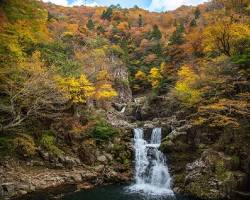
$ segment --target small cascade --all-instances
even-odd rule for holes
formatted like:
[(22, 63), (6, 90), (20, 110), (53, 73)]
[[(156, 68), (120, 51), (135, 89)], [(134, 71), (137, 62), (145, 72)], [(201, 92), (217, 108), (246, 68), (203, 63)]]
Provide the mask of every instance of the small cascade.
[(121, 110), (120, 113), (125, 113), (126, 107), (125, 105)]
[(162, 152), (158, 149), (161, 143), (161, 128), (154, 128), (151, 135), (151, 139), (149, 143), (145, 140), (144, 141), (144, 136), (143, 129), (137, 128), (134, 131), (134, 137), (135, 159), (135, 184), (130, 187), (130, 190), (136, 192), (141, 192), (154, 195), (175, 195), (171, 189), (171, 178), (169, 174), (168, 169), (165, 158)]
[(152, 144), (156, 144), (160, 145), (161, 143), (161, 128), (154, 128), (152, 132), (151, 139), (150, 143)]

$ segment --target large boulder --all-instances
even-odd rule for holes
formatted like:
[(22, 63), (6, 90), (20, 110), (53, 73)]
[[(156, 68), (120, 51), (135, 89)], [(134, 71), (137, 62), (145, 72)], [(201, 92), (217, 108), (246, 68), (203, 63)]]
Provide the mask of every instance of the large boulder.
[(185, 188), (185, 192), (191, 195), (196, 196), (203, 199), (217, 199), (230, 198), (234, 195), (234, 191), (242, 190), (246, 187), (248, 175), (240, 171), (235, 170), (235, 161), (231, 157), (227, 156), (223, 153), (212, 150), (206, 150), (201, 156), (201, 157), (193, 162), (186, 165)]

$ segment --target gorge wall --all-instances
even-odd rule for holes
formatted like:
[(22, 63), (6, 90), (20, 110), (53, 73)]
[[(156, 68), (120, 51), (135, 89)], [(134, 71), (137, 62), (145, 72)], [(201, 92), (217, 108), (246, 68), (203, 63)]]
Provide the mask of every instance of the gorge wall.
[(170, 170), (173, 180), (173, 188), (174, 192), (195, 196), (202, 199), (247, 199), (249, 196), (249, 140), (244, 128), (236, 130), (211, 127), (207, 125), (197, 125), (193, 124), (190, 115), (192, 111), (178, 108), (177, 102), (171, 102), (170, 98), (160, 96), (152, 99), (144, 98), (140, 105), (140, 116), (145, 126), (146, 131), (148, 127), (157, 126), (162, 127), (165, 136), (160, 147), (167, 157)]

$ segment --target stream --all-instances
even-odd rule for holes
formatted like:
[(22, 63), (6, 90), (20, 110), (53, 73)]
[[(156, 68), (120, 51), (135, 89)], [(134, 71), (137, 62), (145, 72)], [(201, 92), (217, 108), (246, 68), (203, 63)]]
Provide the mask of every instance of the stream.
[[(196, 200), (195, 198), (189, 197), (185, 197), (174, 193), (171, 188), (171, 178), (169, 173), (166, 159), (163, 153), (159, 149), (161, 142), (162, 136), (161, 132), (161, 128), (154, 128), (149, 139), (145, 140), (144, 131), (140, 128), (135, 128), (134, 131), (134, 136), (133, 143), (135, 151), (135, 178), (134, 182), (130, 185), (114, 185), (102, 186), (87, 190), (83, 190), (55, 196), (52, 194), (46, 193), (35, 193), (35, 194), (26, 196), (25, 200), (51, 200), (55, 199), (68, 200)], [(23, 200), (25, 199), (21, 198), (17, 200)]]
[(195, 200), (194, 198), (184, 197), (174, 193), (171, 189), (171, 178), (169, 173), (167, 164), (166, 159), (162, 152), (159, 149), (161, 142), (162, 137), (161, 132), (161, 128), (153, 128), (149, 141), (146, 141), (143, 129), (137, 127), (134, 131), (134, 138), (135, 160), (135, 181), (131, 186), (112, 185), (103, 187), (99, 187), (89, 190), (82, 191), (71, 194), (64, 196), (63, 200), (130, 200)]
[(110, 186), (99, 187), (89, 190), (82, 191), (70, 194), (67, 195), (63, 197), (63, 200), (197, 200), (194, 198), (185, 197), (178, 195), (173, 196), (165, 195), (154, 195), (146, 194), (142, 192), (130, 192), (129, 190), (129, 186), (115, 185), (108, 185)]

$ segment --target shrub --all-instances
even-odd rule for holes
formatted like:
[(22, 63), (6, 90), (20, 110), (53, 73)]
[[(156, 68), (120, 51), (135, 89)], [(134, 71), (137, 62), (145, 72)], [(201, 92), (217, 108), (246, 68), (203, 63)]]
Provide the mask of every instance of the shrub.
[(106, 122), (102, 120), (100, 121), (98, 121), (95, 125), (92, 131), (91, 132), (92, 137), (97, 140), (107, 140), (113, 137), (117, 134), (118, 134), (118, 130), (112, 127)]
[(34, 156), (36, 153), (36, 148), (37, 150), (35, 143), (33, 139), (30, 135), (23, 134), (19, 134), (13, 141), (14, 149), (17, 154), (25, 158)]
[(44, 132), (42, 136), (41, 135), (40, 143), (43, 147), (44, 148), (51, 153), (57, 156), (64, 154), (64, 152), (55, 145), (56, 142), (54, 134), (52, 132), (48, 131), (49, 132)]

